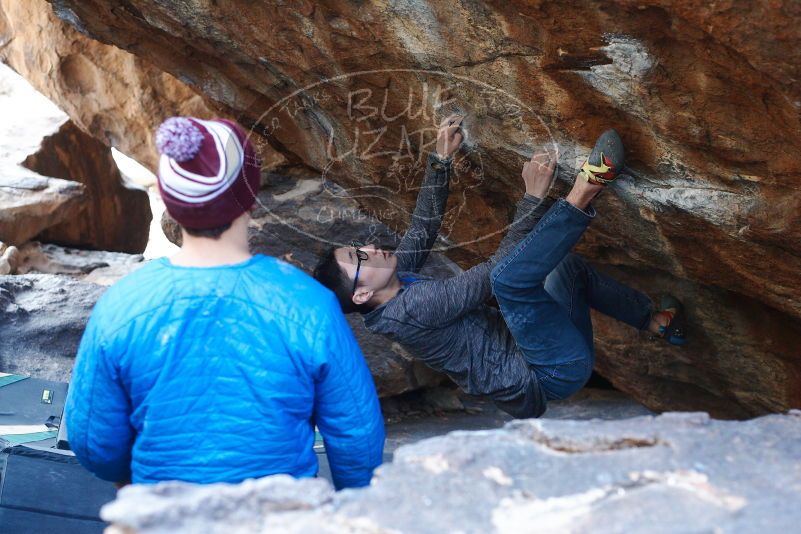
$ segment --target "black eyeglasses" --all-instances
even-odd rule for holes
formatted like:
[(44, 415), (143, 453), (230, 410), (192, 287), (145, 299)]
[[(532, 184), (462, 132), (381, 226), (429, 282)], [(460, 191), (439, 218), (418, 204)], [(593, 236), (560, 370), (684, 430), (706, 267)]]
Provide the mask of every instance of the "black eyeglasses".
[(357, 267), (355, 275), (354, 280), (352, 291), (352, 295), (355, 293), (357, 287), (358, 279), (362, 261), (367, 261), (369, 257), (367, 253), (361, 250), (361, 247), (365, 246), (364, 243), (357, 241), (352, 241), (349, 245), (355, 249), (357, 260)]

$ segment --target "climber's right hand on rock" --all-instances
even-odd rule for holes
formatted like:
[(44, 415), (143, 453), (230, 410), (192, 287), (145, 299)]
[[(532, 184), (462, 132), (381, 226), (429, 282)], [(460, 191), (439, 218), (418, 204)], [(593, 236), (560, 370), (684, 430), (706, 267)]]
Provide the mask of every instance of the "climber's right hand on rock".
[(526, 162), (523, 167), (521, 175), (524, 181), (527, 194), (542, 199), (547, 195), (554, 177), (554, 172), (558, 158), (558, 151), (542, 149), (535, 152), (530, 161)]
[(442, 121), (438, 130), (436, 146), (436, 151), (439, 158), (444, 160), (450, 158), (458, 149), (463, 139), (463, 135), (461, 130), (461, 126), (464, 116), (455, 114), (449, 116)]

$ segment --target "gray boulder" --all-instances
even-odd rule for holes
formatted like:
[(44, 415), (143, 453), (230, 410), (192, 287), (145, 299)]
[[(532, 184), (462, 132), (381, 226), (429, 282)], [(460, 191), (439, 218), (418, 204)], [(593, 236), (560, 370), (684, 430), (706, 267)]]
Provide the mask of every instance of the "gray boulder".
[(115, 525), (110, 532), (136, 532), (140, 534), (223, 533), (409, 533), (634, 532), (793, 532), (801, 519), (801, 470), (798, 459), (801, 436), (801, 410), (741, 422), (713, 420), (703, 413), (671, 413), (612, 421), (538, 420), (515, 421), (498, 430), (453, 433), (399, 448), (392, 462), (379, 468), (370, 487), (336, 493), (320, 479), (292, 480), (283, 475), (247, 481), (237, 485), (220, 484), (201, 486), (174, 482), (148, 486), (129, 486), (120, 491), (116, 500), (103, 508), (101, 516)]
[(143, 265), (143, 256), (111, 252), (74, 249), (36, 242), (29, 242), (17, 251), (17, 275), (0, 277), (0, 372), (29, 375), (49, 380), (68, 381), (82, 334), (95, 303), (109, 285)]
[(90, 313), (95, 303), (106, 287), (77, 280), (66, 276), (50, 274), (25, 274), (0, 277), (0, 371), (16, 374), (30, 375), (50, 380), (66, 381), (70, 375), (78, 345)]

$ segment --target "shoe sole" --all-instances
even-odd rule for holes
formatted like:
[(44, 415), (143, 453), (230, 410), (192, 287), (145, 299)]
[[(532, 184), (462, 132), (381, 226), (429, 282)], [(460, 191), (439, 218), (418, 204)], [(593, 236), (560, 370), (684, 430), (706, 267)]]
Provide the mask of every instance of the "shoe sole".
[(606, 185), (614, 180), (621, 172), (625, 164), (625, 153), (623, 144), (618, 133), (613, 128), (605, 131), (599, 136), (587, 161), (582, 167), (580, 175), (589, 182), (598, 185)]

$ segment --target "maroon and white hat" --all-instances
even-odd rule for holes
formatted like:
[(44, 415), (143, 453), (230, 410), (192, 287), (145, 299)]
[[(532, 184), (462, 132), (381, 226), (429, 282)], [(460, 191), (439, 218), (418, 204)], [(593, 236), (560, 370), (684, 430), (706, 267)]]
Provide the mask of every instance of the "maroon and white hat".
[(200, 230), (219, 227), (231, 222), (253, 206), (260, 184), (260, 164), (252, 145), (241, 127), (233, 122), (225, 119), (203, 120), (191, 117), (173, 117), (166, 120), (157, 130), (155, 139), (157, 148), (161, 154), (158, 171), (158, 185), (168, 213), (183, 227)]

